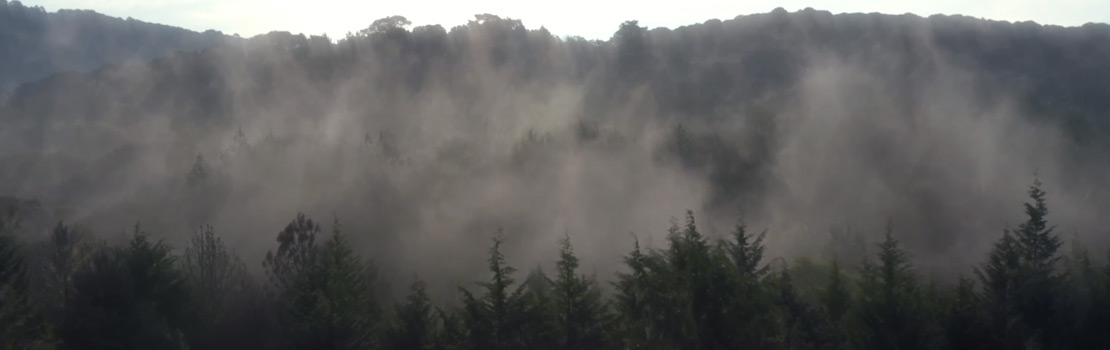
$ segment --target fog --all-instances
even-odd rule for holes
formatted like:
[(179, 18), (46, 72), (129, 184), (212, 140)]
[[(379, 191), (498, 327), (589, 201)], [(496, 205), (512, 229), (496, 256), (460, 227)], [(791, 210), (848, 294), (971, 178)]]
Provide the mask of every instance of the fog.
[[(1098, 142), (1080, 142), (1058, 112), (1032, 107), (1041, 73), (1029, 73), (1032, 86), (1012, 83), (1023, 65), (983, 59), (948, 41), (944, 17), (837, 15), (810, 11), (746, 16), (675, 29), (646, 29), (627, 23), (607, 42), (560, 38), (509, 19), (480, 16), (469, 25), (447, 30), (434, 25), (409, 29), (396, 19), (379, 21), (365, 31), (340, 40), (277, 33), (142, 63), (111, 66), (94, 72), (61, 74), (16, 88), (1, 111), (0, 193), (42, 202), (44, 226), (26, 228), (29, 236), (60, 219), (112, 242), (136, 224), (179, 248), (199, 225), (209, 224), (256, 270), (279, 230), (299, 212), (329, 224), (336, 219), (363, 255), (373, 259), (385, 281), (399, 287), (420, 276), (446, 297), (455, 285), (483, 277), (489, 238), (502, 231), (509, 261), (522, 270), (554, 263), (560, 237), (569, 236), (586, 269), (605, 279), (622, 269), (621, 260), (637, 240), (646, 247), (661, 246), (672, 221), (692, 209), (704, 234), (724, 239), (738, 222), (766, 232), (769, 257), (826, 255), (831, 230), (848, 228), (874, 243), (888, 221), (926, 274), (948, 277), (968, 273), (1003, 230), (1022, 221), (1027, 189), (1037, 175), (1049, 194), (1050, 220), (1064, 236), (1101, 250), (1108, 244), (1100, 220), (1107, 203), (1105, 159)], [(987, 38), (1015, 58), (1027, 50), (1013, 42), (1041, 45), (1055, 28), (1039, 27), (1024, 37), (992, 36), (1020, 25), (990, 21), (959, 35)], [(1066, 34), (1081, 36), (1080, 28), (1068, 28)]]

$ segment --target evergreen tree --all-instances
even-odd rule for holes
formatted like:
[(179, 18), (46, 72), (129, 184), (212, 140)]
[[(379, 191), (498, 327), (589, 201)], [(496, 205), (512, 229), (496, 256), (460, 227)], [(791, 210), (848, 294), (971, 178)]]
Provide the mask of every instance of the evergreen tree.
[(729, 347), (747, 347), (762, 348), (768, 346), (766, 334), (771, 330), (767, 326), (771, 323), (766, 319), (771, 312), (769, 299), (764, 287), (764, 279), (769, 275), (769, 266), (763, 264), (764, 247), (762, 243), (766, 234), (765, 231), (753, 236), (749, 234), (742, 223), (735, 227), (732, 241), (723, 244), (731, 264), (731, 278), (734, 290), (730, 296), (723, 296), (730, 301), (728, 322), (733, 329), (729, 340), (724, 346)]
[(982, 317), (983, 313), (978, 295), (976, 294), (974, 281), (961, 276), (947, 311), (947, 317), (945, 321), (946, 338), (950, 349), (982, 349), (987, 344), (981, 340), (984, 333)]
[(274, 290), (274, 296), (280, 299), (287, 298), (294, 292), (296, 284), (302, 273), (314, 265), (317, 252), (317, 248), (315, 244), (315, 238), (320, 232), (319, 224), (299, 213), (297, 217), (291, 222), (278, 234), (277, 239), (279, 246), (276, 252), (268, 251), (262, 264), (270, 278), (270, 283)]
[(418, 280), (410, 286), (410, 293), (406, 298), (405, 303), (396, 307), (395, 323), (386, 334), (384, 344), (387, 349), (406, 350), (425, 350), (435, 348), (436, 327), (434, 310), (427, 296), (424, 283)]
[(975, 271), (982, 287), (979, 297), (984, 308), (987, 325), (987, 333), (991, 348), (1000, 349), (1023, 349), (1029, 340), (1027, 327), (1019, 312), (1019, 292), (1025, 281), (1022, 269), (1020, 245), (1011, 232), (1006, 229), (1001, 239), (994, 244), (986, 263)]
[(464, 311), (464, 318), (467, 342), (472, 349), (486, 349), (495, 350), (528, 348), (521, 330), (521, 320), (525, 314), (524, 285), (513, 286), (515, 281), (511, 276), (516, 270), (508, 265), (500, 250), (503, 240), (499, 230), (489, 251), (488, 265), (491, 276), (490, 281), (479, 283), (485, 292), (480, 298), (464, 288), (459, 289), (463, 293)]
[(820, 297), (821, 307), (825, 320), (823, 339), (832, 349), (844, 349), (847, 345), (847, 334), (848, 330), (847, 323), (848, 314), (852, 304), (851, 296), (844, 281), (844, 276), (837, 262), (833, 261), (830, 269), (828, 285), (822, 291)]
[(1103, 293), (1101, 271), (1095, 266), (1086, 249), (1077, 242), (1073, 240), (1073, 250), (1071, 256), (1064, 260), (1067, 270), (1064, 276), (1068, 282), (1065, 288), (1061, 288), (1060, 303), (1058, 310), (1059, 319), (1068, 321), (1064, 345), (1068, 348), (1075, 349), (1095, 349), (1108, 348), (1110, 337), (1105, 334), (1104, 329), (1105, 321), (1110, 321), (1105, 317), (1109, 301), (1105, 299), (1108, 295)]
[(74, 229), (59, 221), (54, 227), (48, 240), (43, 246), (43, 279), (45, 283), (41, 288), (49, 294), (43, 296), (45, 306), (53, 310), (60, 309), (73, 291), (72, 278), (75, 271), (83, 262), (89, 248), (84, 240), (85, 238)]
[[(257, 327), (263, 324), (258, 318), (257, 300), (253, 300), (250, 294), (256, 291), (245, 266), (233, 251), (229, 251), (220, 238), (215, 235), (211, 226), (205, 225), (194, 232), (183, 252), (180, 262), (186, 285), (197, 306), (198, 321), (194, 328), (190, 338), (191, 347), (210, 349), (221, 349), (240, 348), (254, 344), (257, 338), (245, 336), (243, 332), (259, 333)], [(252, 326), (244, 329), (235, 326)]]
[(376, 333), (378, 317), (378, 308), (374, 298), (373, 282), (376, 274), (371, 264), (360, 259), (351, 248), (337, 222), (332, 237), (321, 249), (317, 257), (296, 283), (296, 295), (292, 309), (294, 347), (300, 349), (364, 349), (375, 348), (377, 343)]
[(770, 333), (773, 338), (770, 348), (785, 349), (816, 349), (822, 347), (821, 330), (818, 316), (814, 308), (798, 295), (789, 269), (784, 268), (774, 275), (770, 284), (774, 291), (774, 302), (776, 307), (771, 313), (771, 322), (775, 327)]
[(48, 349), (56, 345), (52, 338), (51, 330), (43, 318), (40, 309), (34, 304), (30, 294), (29, 281), (21, 246), (10, 233), (16, 226), (15, 215), (0, 218), (0, 349)]
[(728, 303), (733, 296), (729, 283), (728, 271), (724, 267), (727, 263), (715, 255), (706, 239), (698, 231), (693, 213), (687, 210), (685, 226), (682, 230), (672, 229), (668, 238), (670, 245), (665, 254), (670, 274), (666, 275), (671, 291), (669, 295), (673, 305), (678, 307), (678, 318), (673, 320), (680, 323), (668, 325), (670, 335), (682, 343), (684, 348), (713, 349), (731, 347), (735, 340), (735, 329), (729, 329), (726, 319), (729, 311)]
[(186, 349), (185, 336), (192, 308), (181, 272), (177, 268), (169, 247), (161, 242), (151, 242), (136, 224), (133, 237), (125, 246), (103, 249), (95, 253), (73, 277), (74, 290), (66, 304), (66, 313), (60, 332), (64, 347), (76, 349)]
[(547, 275), (539, 265), (526, 278), (522, 286), (524, 290), (522, 297), (522, 310), (517, 321), (522, 337), (521, 342), (528, 345), (529, 350), (558, 349), (558, 333), (555, 306), (551, 296), (555, 293), (554, 282)]
[(568, 237), (564, 237), (560, 242), (560, 256), (557, 264), (557, 278), (554, 282), (552, 297), (560, 348), (565, 349), (604, 349), (609, 348), (606, 338), (609, 317), (599, 289), (595, 281), (578, 273), (579, 261), (574, 254)]
[(615, 290), (614, 302), (618, 319), (618, 331), (621, 341), (629, 349), (646, 349), (666, 346), (660, 337), (661, 332), (656, 329), (654, 319), (661, 316), (662, 310), (656, 309), (659, 305), (658, 289), (652, 288), (652, 284), (649, 267), (650, 263), (648, 256), (643, 253), (637, 240), (631, 253), (623, 259), (630, 272), (618, 273), (617, 280), (614, 284)]
[(907, 255), (892, 236), (893, 229), (888, 222), (883, 241), (878, 244), (878, 265), (865, 261), (863, 266), (860, 290), (858, 320), (861, 332), (857, 340), (863, 349), (924, 349), (927, 340), (926, 327), (921, 307), (921, 297), (916, 275)]
[(1019, 244), (1022, 255), (1021, 266), (1024, 282), (1019, 287), (1019, 308), (1022, 318), (1035, 332), (1043, 346), (1056, 347), (1063, 342), (1063, 330), (1059, 326), (1066, 320), (1060, 320), (1056, 312), (1058, 308), (1058, 298), (1061, 279), (1056, 266), (1060, 258), (1058, 252), (1061, 242), (1051, 226), (1047, 222), (1048, 209), (1045, 202), (1046, 193), (1042, 190), (1039, 179), (1035, 179), (1028, 192), (1032, 203), (1024, 203), (1027, 220), (1019, 226), (1014, 235)]
[(186, 186), (189, 188), (194, 188), (201, 186), (207, 182), (209, 176), (209, 172), (207, 163), (204, 159), (203, 156), (198, 154), (195, 159), (194, 163), (186, 177)]

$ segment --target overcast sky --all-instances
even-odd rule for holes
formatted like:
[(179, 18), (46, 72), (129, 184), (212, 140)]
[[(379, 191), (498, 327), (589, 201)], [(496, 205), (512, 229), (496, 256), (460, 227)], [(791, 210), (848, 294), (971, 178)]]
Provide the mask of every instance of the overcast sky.
[(529, 28), (545, 27), (559, 36), (576, 35), (594, 39), (608, 39), (622, 21), (634, 19), (649, 27), (672, 27), (703, 22), (709, 19), (729, 19), (737, 15), (768, 12), (777, 7), (795, 11), (809, 7), (835, 13), (854, 12), (898, 14), (912, 13), (924, 16), (935, 14), (958, 14), (1007, 21), (1033, 21), (1044, 24), (1075, 26), (1090, 22), (1110, 23), (1110, 0), (890, 0), (878, 1), (856, 0), (818, 0), (798, 1), (734, 0), (604, 1), (564, 0), (547, 2), (495, 0), (447, 1), (244, 0), (24, 0), (24, 5), (40, 5), (51, 11), (62, 9), (90, 9), (113, 16), (166, 24), (199, 31), (213, 29), (229, 34), (251, 36), (275, 30), (309, 34), (327, 34), (334, 39), (368, 26), (373, 20), (392, 15), (404, 15), (416, 25), (441, 24), (448, 28), (465, 23), (477, 13), (487, 13), (519, 19)]

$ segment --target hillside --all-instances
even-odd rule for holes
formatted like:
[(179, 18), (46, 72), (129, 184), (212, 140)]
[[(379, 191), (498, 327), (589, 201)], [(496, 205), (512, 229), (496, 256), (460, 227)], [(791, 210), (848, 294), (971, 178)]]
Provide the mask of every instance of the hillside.
[[(709, 224), (723, 232), (739, 217), (779, 233), (772, 238), (784, 255), (820, 249), (806, 241), (827, 236), (830, 226), (877, 227), (888, 218), (899, 224), (909, 249), (941, 271), (962, 265), (965, 253), (984, 251), (1004, 222), (1016, 220), (1012, 207), (1036, 172), (1057, 197), (1063, 223), (1083, 237), (1093, 237), (1103, 207), (1110, 203), (1104, 155), (1110, 136), (1110, 30), (1104, 23), (1071, 28), (946, 16), (923, 17), (778, 11), (669, 29), (641, 27), (633, 20), (620, 25), (609, 41), (557, 37), (543, 29), (528, 29), (520, 21), (484, 14), (460, 28), (409, 27), (403, 17), (386, 18), (336, 43), (324, 38), (275, 32), (232, 45), (170, 55), (144, 65), (112, 66), (85, 73), (59, 74), (18, 87), (0, 114), (4, 132), (0, 191), (67, 207), (93, 228), (117, 227), (119, 220), (148, 222), (154, 230), (172, 232), (203, 223), (237, 227), (245, 236), (268, 231), (271, 217), (298, 211), (333, 213), (379, 235), (374, 250), (390, 251), (394, 245), (428, 248), (388, 232), (459, 232), (448, 239), (469, 242), (500, 226), (535, 240), (575, 229), (598, 235), (598, 248), (626, 245), (628, 231), (659, 235), (668, 218), (689, 209), (710, 214)], [(199, 165), (209, 172), (212, 189), (199, 192), (184, 184), (187, 173)]]
[(54, 73), (70, 71), (89, 71), (106, 65), (127, 62), (141, 62), (180, 51), (189, 51), (201, 49), (233, 39), (218, 32), (211, 31), (199, 33), (171, 26), (111, 17), (87, 10), (60, 10), (56, 12), (47, 12), (41, 7), (27, 7), (16, 1), (0, 0), (0, 63), (0, 90), (9, 90), (21, 83), (40, 79)]
[[(557, 36), (513, 19), (482, 13), (462, 27), (413, 26), (402, 16), (382, 18), (340, 40), (279, 32), (175, 52), (144, 61), (55, 73), (18, 85), (0, 108), (0, 348), (141, 349), (1087, 349), (1110, 349), (1110, 236), (1106, 235), (1110, 180), (1110, 25), (1062, 27), (955, 17), (777, 11), (668, 29), (614, 22), (614, 35), (604, 42)], [(46, 49), (3, 52), (13, 62), (67, 61), (85, 46), (51, 46), (51, 34), (30, 41)], [(82, 38), (99, 57), (124, 57), (129, 49)], [(159, 38), (173, 29), (135, 25), (136, 38)], [(101, 18), (86, 12), (61, 12), (51, 18)]]

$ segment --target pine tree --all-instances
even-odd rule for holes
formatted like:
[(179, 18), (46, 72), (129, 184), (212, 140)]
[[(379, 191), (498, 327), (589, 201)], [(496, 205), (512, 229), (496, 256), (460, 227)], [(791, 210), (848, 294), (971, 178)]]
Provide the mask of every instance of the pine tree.
[(1104, 334), (1105, 317), (1103, 315), (1109, 302), (1104, 299), (1107, 295), (1102, 294), (1102, 276), (1097, 266), (1095, 266), (1086, 248), (1080, 244), (1077, 239), (1072, 242), (1073, 247), (1072, 252), (1068, 258), (1064, 260), (1066, 268), (1065, 277), (1067, 281), (1066, 288), (1061, 288), (1060, 303), (1058, 310), (1059, 319), (1069, 321), (1066, 330), (1066, 347), (1074, 349), (1095, 349), (1106, 348), (1110, 343), (1105, 342), (1109, 337)]
[(459, 288), (463, 295), (467, 340), (472, 349), (488, 349), (495, 350), (528, 348), (524, 342), (519, 322), (524, 314), (524, 285), (513, 286), (515, 282), (511, 275), (516, 271), (508, 265), (500, 249), (503, 242), (500, 230), (493, 239), (493, 244), (489, 251), (488, 265), (491, 276), (490, 281), (479, 283), (486, 293), (479, 298), (464, 288)]
[(888, 222), (883, 241), (878, 244), (878, 266), (865, 260), (862, 273), (863, 277), (860, 287), (861, 292), (859, 302), (860, 342), (863, 349), (922, 349), (926, 341), (926, 327), (923, 323), (924, 316), (920, 309), (921, 297), (916, 275), (906, 253), (892, 236), (893, 228)]
[(997, 349), (1022, 349), (1029, 340), (1026, 325), (1019, 312), (1019, 294), (1026, 281), (1022, 270), (1020, 245), (1011, 232), (1007, 229), (1000, 240), (995, 243), (988, 257), (988, 261), (981, 267), (976, 269), (975, 272), (982, 286), (980, 297), (985, 313), (990, 347)]
[(209, 172), (207, 163), (204, 159), (203, 156), (198, 154), (195, 159), (194, 163), (186, 177), (186, 186), (189, 188), (195, 188), (201, 186), (207, 182), (209, 176)]
[(564, 237), (560, 242), (560, 257), (557, 263), (557, 278), (554, 282), (552, 297), (555, 311), (556, 326), (559, 336), (559, 344), (561, 349), (608, 349), (606, 338), (608, 323), (607, 310), (596, 282), (586, 276), (578, 274), (579, 260), (574, 254), (568, 237)]
[(268, 251), (262, 264), (270, 278), (270, 284), (274, 288), (273, 295), (279, 299), (288, 298), (290, 293), (294, 291), (296, 283), (302, 273), (311, 267), (315, 262), (317, 251), (315, 239), (320, 232), (319, 224), (302, 214), (298, 213), (297, 217), (291, 222), (278, 234), (277, 239), (279, 246), (276, 252)]
[(376, 333), (378, 317), (378, 308), (374, 298), (373, 283), (376, 275), (372, 265), (361, 260), (353, 251), (336, 222), (332, 237), (321, 249), (317, 257), (296, 283), (296, 296), (292, 307), (294, 346), (299, 349), (364, 349), (375, 348), (377, 343)]
[(183, 252), (180, 262), (186, 285), (197, 306), (197, 312), (199, 319), (191, 335), (190, 343), (192, 347), (210, 349), (239, 348), (246, 346), (245, 341), (256, 340), (239, 333), (245, 331), (234, 326), (255, 322), (250, 319), (256, 301), (250, 300), (254, 287), (245, 267), (233, 250), (229, 251), (220, 238), (215, 235), (212, 226), (205, 225), (194, 232)]
[(784, 268), (775, 274), (770, 282), (774, 292), (774, 303), (775, 307), (771, 314), (770, 322), (776, 327), (769, 332), (773, 340), (768, 348), (789, 349), (816, 349), (823, 345), (821, 339), (821, 329), (818, 316), (815, 309), (798, 295), (789, 269)]
[(1065, 323), (1056, 313), (1061, 279), (1056, 266), (1060, 258), (1058, 251), (1061, 245), (1061, 241), (1047, 221), (1048, 209), (1045, 202), (1046, 193), (1042, 190), (1039, 179), (1035, 179), (1028, 192), (1032, 203), (1024, 203), (1027, 220), (1018, 227), (1014, 234), (1019, 244), (1022, 255), (1022, 272), (1024, 280), (1019, 289), (1019, 308), (1023, 321), (1033, 329), (1044, 346), (1054, 347), (1064, 341), (1060, 324)]
[(435, 345), (436, 328), (434, 310), (428, 298), (423, 281), (416, 281), (410, 287), (410, 293), (406, 298), (406, 302), (396, 307), (395, 323), (386, 335), (384, 344), (387, 349), (406, 350), (418, 350), (433, 349)]
[(849, 311), (852, 305), (851, 295), (843, 281), (844, 277), (838, 262), (833, 261), (830, 269), (828, 285), (821, 292), (820, 297), (821, 307), (825, 320), (823, 339), (831, 348), (842, 349), (847, 346), (847, 338), (846, 333), (848, 332), (847, 321)]
[(617, 281), (613, 283), (616, 291), (614, 298), (614, 304), (617, 312), (619, 337), (626, 347), (632, 349), (646, 349), (654, 346), (662, 346), (658, 338), (661, 333), (654, 328), (653, 315), (659, 315), (652, 307), (657, 304), (657, 289), (652, 289), (648, 267), (648, 258), (641, 250), (638, 240), (635, 240), (633, 249), (629, 255), (624, 258), (624, 262), (630, 271), (617, 274)]
[(983, 321), (981, 317), (983, 313), (980, 302), (975, 290), (975, 285), (973, 281), (961, 276), (958, 281), (955, 293), (948, 308), (945, 323), (946, 338), (948, 342), (948, 348), (955, 349), (982, 349), (985, 345), (981, 338), (985, 329), (982, 329)]
[(770, 301), (763, 285), (769, 273), (769, 266), (763, 264), (764, 247), (762, 243), (766, 234), (765, 231), (753, 236), (749, 234), (742, 223), (735, 227), (732, 241), (723, 244), (731, 264), (731, 278), (733, 282), (732, 295), (726, 297), (729, 301), (729, 314), (727, 321), (732, 330), (725, 347), (751, 347), (758, 348), (767, 347), (766, 334), (771, 330), (766, 326), (771, 323), (766, 319), (771, 312)]
[(68, 348), (125, 349), (182, 349), (187, 347), (185, 337), (192, 308), (181, 272), (177, 268), (169, 247), (160, 241), (152, 243), (136, 224), (133, 238), (124, 246), (98, 250), (73, 277), (74, 290), (66, 305), (66, 316), (60, 329), (63, 344)]
[(51, 329), (46, 323), (41, 312), (31, 299), (28, 277), (21, 246), (10, 234), (11, 229), (15, 227), (14, 216), (6, 218), (0, 218), (0, 348), (7, 349), (47, 349), (52, 348), (56, 345), (52, 337)]
[(48, 308), (59, 309), (72, 292), (72, 276), (75, 271), (82, 263), (87, 253), (88, 248), (84, 241), (85, 237), (59, 220), (51, 232), (49, 239), (43, 246), (44, 270), (44, 290), (52, 293), (44, 299)]

